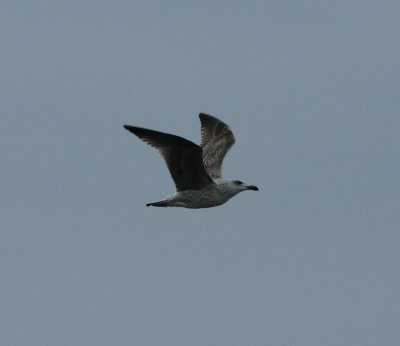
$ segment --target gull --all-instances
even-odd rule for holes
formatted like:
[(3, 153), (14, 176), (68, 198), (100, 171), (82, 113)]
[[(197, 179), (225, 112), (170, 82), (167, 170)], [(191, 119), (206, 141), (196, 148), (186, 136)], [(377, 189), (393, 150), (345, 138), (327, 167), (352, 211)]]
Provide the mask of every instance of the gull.
[(201, 142), (200, 146), (184, 138), (170, 134), (134, 126), (124, 125), (124, 128), (134, 134), (146, 143), (157, 149), (165, 160), (176, 187), (176, 192), (157, 202), (147, 203), (146, 206), (163, 207), (180, 207), (196, 209), (201, 208), (207, 208), (221, 205), (240, 192), (247, 190), (259, 191), (257, 186), (244, 183), (239, 180), (231, 180), (223, 179), (221, 171), (222, 162), (226, 154), (235, 142), (234, 136), (228, 125), (215, 117), (204, 113), (200, 113), (201, 131)]

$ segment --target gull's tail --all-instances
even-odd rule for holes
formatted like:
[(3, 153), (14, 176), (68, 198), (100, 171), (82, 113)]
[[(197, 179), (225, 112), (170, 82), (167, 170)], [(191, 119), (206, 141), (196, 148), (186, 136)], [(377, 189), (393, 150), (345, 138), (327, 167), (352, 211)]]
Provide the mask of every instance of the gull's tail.
[(160, 207), (168, 207), (168, 202), (167, 200), (163, 200), (161, 201), (149, 203), (146, 204), (147, 207), (151, 206)]

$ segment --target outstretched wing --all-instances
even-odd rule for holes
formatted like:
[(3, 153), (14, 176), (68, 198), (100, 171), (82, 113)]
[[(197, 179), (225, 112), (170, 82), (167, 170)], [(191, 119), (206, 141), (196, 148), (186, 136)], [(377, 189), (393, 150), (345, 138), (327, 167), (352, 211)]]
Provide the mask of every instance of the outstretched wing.
[(182, 191), (190, 189), (197, 190), (204, 188), (206, 186), (214, 183), (207, 173), (203, 164), (202, 153), (201, 147), (190, 141), (178, 136), (138, 127), (128, 125), (124, 125), (124, 128), (131, 132), (145, 142), (158, 150), (164, 159), (176, 186), (177, 191)]
[(213, 116), (202, 113), (199, 114), (201, 125), (201, 147), (203, 150), (203, 164), (208, 174), (213, 178), (222, 178), (221, 168), (223, 160), (226, 154), (235, 142), (234, 136), (228, 125)]

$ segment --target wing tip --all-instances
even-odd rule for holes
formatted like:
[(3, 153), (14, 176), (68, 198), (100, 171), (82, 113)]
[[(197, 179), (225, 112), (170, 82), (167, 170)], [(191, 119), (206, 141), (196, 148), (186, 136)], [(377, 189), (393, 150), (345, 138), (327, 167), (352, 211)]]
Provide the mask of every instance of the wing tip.
[(138, 131), (139, 131), (142, 129), (131, 125), (123, 125), (123, 128), (132, 133), (136, 135), (137, 135)]
[(201, 112), (200, 114), (199, 112), (199, 117), (200, 119), (211, 118), (215, 118), (215, 117), (209, 114)]
[(228, 126), (228, 125), (218, 118), (216, 116), (205, 113), (199, 113), (199, 117), (201, 122), (208, 123), (221, 123), (226, 126)]

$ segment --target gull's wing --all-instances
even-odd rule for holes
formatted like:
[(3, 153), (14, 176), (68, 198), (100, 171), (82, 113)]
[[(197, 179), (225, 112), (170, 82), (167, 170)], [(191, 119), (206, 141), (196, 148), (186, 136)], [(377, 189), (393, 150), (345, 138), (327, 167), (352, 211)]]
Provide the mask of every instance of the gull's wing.
[(206, 171), (203, 164), (201, 147), (190, 141), (178, 136), (138, 127), (128, 125), (124, 125), (124, 128), (136, 135), (143, 141), (157, 149), (163, 157), (167, 165), (176, 186), (177, 191), (182, 191), (190, 189), (197, 190), (201, 189), (209, 185), (214, 183)]
[(234, 136), (228, 125), (213, 116), (202, 113), (199, 114), (201, 125), (201, 146), (203, 150), (203, 163), (208, 174), (213, 178), (219, 178), (222, 176), (221, 171), (222, 162), (226, 154), (235, 142)]

